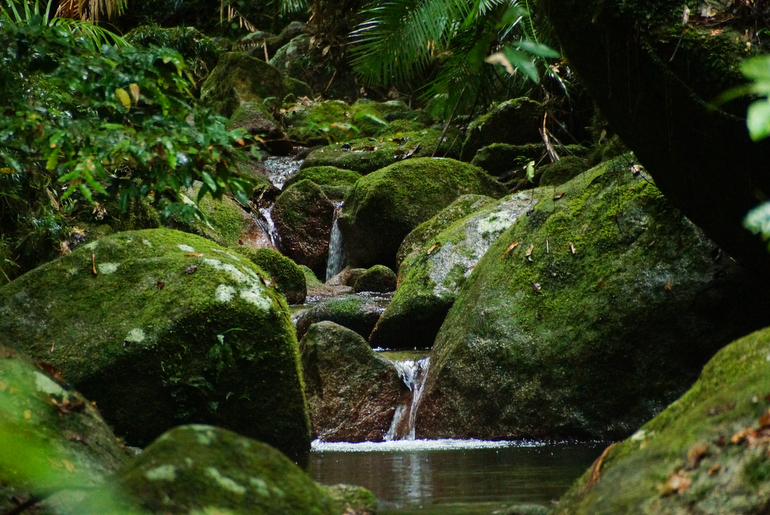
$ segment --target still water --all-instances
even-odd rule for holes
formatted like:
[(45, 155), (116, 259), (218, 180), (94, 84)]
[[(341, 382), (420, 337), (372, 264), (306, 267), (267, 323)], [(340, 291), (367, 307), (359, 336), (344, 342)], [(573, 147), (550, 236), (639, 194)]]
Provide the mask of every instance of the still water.
[(495, 505), (532, 502), (546, 504), (560, 497), (575, 479), (581, 475), (601, 453), (606, 443), (572, 444), (547, 444), (536, 442), (489, 442), (474, 440), (399, 440), (391, 442), (351, 444), (341, 443), (337, 444), (314, 442), (308, 471), (315, 480), (323, 484), (349, 483), (364, 486), (373, 492), (380, 501), (380, 511), (386, 513), (472, 513), (471, 503), (477, 503), (478, 513), (490, 513)]

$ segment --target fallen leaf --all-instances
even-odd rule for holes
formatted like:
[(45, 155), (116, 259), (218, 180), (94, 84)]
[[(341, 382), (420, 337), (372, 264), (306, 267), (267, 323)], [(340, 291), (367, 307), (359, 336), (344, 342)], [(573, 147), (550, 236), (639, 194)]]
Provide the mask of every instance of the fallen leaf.
[(681, 472), (676, 472), (671, 474), (667, 482), (660, 491), (661, 495), (666, 496), (685, 492), (690, 486), (692, 482), (692, 479)]
[(95, 264), (95, 252), (92, 251), (92, 271), (93, 275), (97, 275), (97, 272)]
[(518, 243), (520, 242), (516, 241), (509, 246), (503, 254), (502, 253), (501, 259), (520, 244)]
[(572, 255), (576, 254), (576, 250), (572, 242), (570, 242), (569, 245), (570, 251)]
[(558, 200), (562, 198), (565, 194), (565, 192), (561, 192), (555, 195), (554, 194), (553, 200)]
[(52, 404), (56, 407), (58, 412), (60, 416), (66, 414), (74, 412), (82, 412), (85, 407), (85, 403), (81, 401), (70, 402), (68, 398), (64, 398), (62, 402), (58, 402), (53, 397), (51, 400)]
[(62, 463), (65, 467), (67, 471), (71, 473), (75, 471), (75, 467), (72, 462), (63, 458), (61, 460)]
[(134, 103), (138, 103), (138, 102), (140, 98), (140, 90), (139, 86), (135, 83), (130, 83), (129, 88), (132, 98), (133, 96)]
[(603, 461), (606, 457), (611, 449), (616, 445), (612, 444), (606, 448), (599, 457), (593, 463), (590, 468), (590, 475), (588, 481), (586, 485), (586, 489), (589, 490), (599, 481), (600, 477), (600, 471)]
[(717, 464), (714, 465), (708, 469), (708, 473), (709, 475), (713, 475), (719, 472), (721, 468), (721, 465)]
[(431, 246), (426, 253), (426, 255), (431, 255), (432, 252), (436, 249), (441, 247), (441, 242), (435, 242), (434, 245)]
[(131, 102), (129, 94), (125, 89), (121, 88), (117, 88), (115, 91), (116, 96), (123, 106), (128, 110), (129, 110), (131, 106)]
[(669, 292), (669, 293), (673, 292), (673, 285), (669, 280), (664, 286), (665, 291)]
[(35, 365), (40, 369), (48, 373), (56, 379), (61, 382), (66, 382), (62, 374), (62, 370), (57, 368), (53, 365), (49, 363), (42, 361), (34, 361)]
[(765, 412), (759, 419), (759, 425), (760, 429), (764, 429), (770, 427), (770, 412)]
[(525, 257), (531, 262), (532, 260), (531, 256), (534, 248), (534, 244), (531, 244), (527, 250), (525, 254)]
[(734, 434), (731, 438), (731, 442), (734, 444), (738, 444), (744, 442), (748, 437), (752, 437), (756, 436), (756, 432), (753, 428), (749, 427)]
[(202, 253), (187, 253), (186, 252), (185, 257), (204, 257), (204, 254)]
[(687, 458), (685, 466), (686, 470), (693, 470), (698, 467), (700, 463), (707, 454), (709, 448), (708, 444), (698, 443), (692, 445), (688, 451)]
[(158, 290), (162, 290), (165, 286), (165, 283), (161, 281), (158, 281), (156, 285)]
[(735, 402), (732, 402), (725, 405), (712, 408), (707, 411), (707, 416), (714, 416), (724, 412), (732, 410), (735, 406)]

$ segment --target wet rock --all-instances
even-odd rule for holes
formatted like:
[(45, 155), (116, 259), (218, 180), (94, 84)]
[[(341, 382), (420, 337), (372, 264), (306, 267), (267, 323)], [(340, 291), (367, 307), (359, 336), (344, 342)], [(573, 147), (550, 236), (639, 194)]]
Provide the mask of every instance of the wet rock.
[(543, 106), (539, 103), (524, 97), (504, 102), (472, 123), (468, 128), (467, 135), (462, 147), (461, 160), (470, 162), (475, 156), (477, 151), (483, 147), (495, 143), (504, 143), (517, 145), (543, 142), (537, 129), (542, 126)]
[(104, 482), (127, 461), (128, 455), (90, 401), (48, 372), (45, 364), (37, 366), (10, 347), (0, 347), (0, 448), (0, 512), (10, 513), (22, 503), (32, 498), (44, 498), (63, 488), (92, 488)]
[(261, 60), (240, 52), (229, 52), (221, 55), (216, 66), (201, 87), (201, 99), (203, 103), (215, 109), (228, 118), (244, 103), (263, 103), (268, 99), (277, 99), (271, 105), (279, 106), (285, 97), (291, 94), (297, 97), (309, 95), (309, 88), (304, 84), (296, 80), (287, 78), (277, 69)]
[(273, 444), (294, 459), (305, 459), (310, 447), (310, 427), (300, 380), (296, 337), (283, 296), (266, 284), (262, 272), (247, 260), (203, 238), (169, 229), (125, 232), (102, 239), (32, 271), (0, 288), (0, 344), (11, 345), (62, 370), (67, 381), (98, 405), (103, 416), (129, 444), (141, 446), (180, 422), (203, 421), (221, 425)]
[(330, 166), (319, 166), (315, 167), (302, 168), (290, 177), (284, 184), (284, 188), (287, 188), (293, 184), (306, 179), (311, 181), (320, 186), (353, 186), (357, 180), (361, 177), (360, 173), (350, 170), (346, 170)]
[(552, 512), (560, 515), (633, 513), (646, 514), (673, 513), (764, 513), (770, 501), (768, 482), (770, 431), (767, 421), (769, 403), (763, 392), (770, 391), (770, 376), (767, 372), (770, 352), (770, 330), (764, 329), (734, 342), (718, 352), (707, 364), (697, 382), (680, 398), (627, 439), (608, 448), (599, 460), (578, 480), (562, 498)]
[(555, 197), (549, 188), (535, 196), (540, 199), (532, 215), (521, 218), (495, 241), (466, 280), (436, 339), (417, 426), (418, 437), (549, 438), (622, 438), (631, 433), (692, 385), (703, 364), (720, 348), (738, 336), (770, 323), (766, 310), (768, 289), (727, 257), (690, 222), (669, 204), (647, 176), (631, 174), (626, 156), (604, 164), (566, 183)]
[(379, 263), (394, 269), (396, 252), (405, 236), (420, 224), (436, 214), (460, 195), (473, 193), (499, 197), (506, 193), (506, 189), (480, 169), (468, 164), (449, 159), (417, 158), (395, 164), (359, 179), (347, 199), (338, 222), (343, 235), (344, 243), (350, 265), (368, 267)]
[(289, 155), (293, 148), (293, 143), (287, 139), (283, 131), (263, 102), (242, 102), (235, 110), (230, 119), (229, 127), (234, 129), (241, 128), (247, 131), (250, 135), (259, 137), (263, 145), (271, 154), (283, 156)]
[(311, 268), (317, 276), (322, 276), (325, 272), (330, 238), (334, 215), (334, 206), (318, 185), (308, 180), (303, 180), (285, 189), (276, 200), (272, 214), (275, 225), (281, 240), (281, 250), (289, 257), (299, 264), (303, 264)]
[(588, 169), (588, 165), (584, 159), (574, 156), (566, 156), (558, 161), (541, 167), (541, 172), (539, 182), (540, 186), (557, 186), (563, 184), (576, 177)]
[(324, 487), (337, 506), (337, 513), (344, 515), (375, 515), (377, 510), (378, 501), (371, 491), (359, 486), (342, 484)]
[[(425, 129), (419, 131), (385, 135), (374, 138), (360, 138), (315, 149), (307, 157), (302, 167), (307, 168), (313, 166), (331, 166), (356, 171), (362, 174), (367, 174), (381, 169), (389, 165), (413, 158), (432, 156), (441, 136), (441, 130), (433, 129)], [(457, 158), (460, 150), (451, 144), (455, 139), (453, 134), (449, 134), (444, 137), (436, 155), (442, 157)]]
[(396, 289), (397, 278), (395, 273), (389, 268), (382, 265), (375, 265), (363, 273), (354, 283), (354, 291), (359, 292), (373, 292), (382, 293), (391, 292)]
[[(376, 347), (393, 348), (422, 348), (431, 346), (445, 317), (455, 300), (460, 289), (494, 240), (521, 217), (532, 211), (537, 201), (530, 192), (520, 192), (495, 201), (487, 197), (465, 196), (416, 229), (424, 236), (431, 235), (418, 251), (412, 251), (406, 255), (399, 269), (399, 286), (392, 300), (379, 320), (370, 337), (371, 344)], [(464, 217), (450, 223), (454, 213), (463, 213), (463, 207), (472, 212)]]
[(254, 249), (242, 246), (235, 249), (239, 255), (245, 256), (264, 271), (268, 273), (280, 292), (284, 294), (289, 304), (301, 304), (305, 301), (307, 294), (306, 278), (303, 272), (294, 261), (274, 250), (266, 248)]
[(302, 338), (311, 325), (323, 321), (332, 321), (357, 333), (364, 338), (368, 337), (384, 309), (374, 301), (354, 295), (340, 295), (340, 296), (324, 299), (315, 304), (301, 315), (296, 324), (297, 336)]
[(361, 336), (353, 331), (329, 321), (324, 321), (310, 326), (300, 343), (305, 389), (315, 435), (323, 441), (381, 441), (389, 429), (404, 386), (393, 364), (387, 360), (378, 356)]
[(275, 515), (339, 515), (332, 498), (302, 470), (276, 449), (265, 443), (247, 438), (222, 428), (200, 425), (187, 425), (172, 429), (153, 442), (120, 473), (117, 483), (118, 490), (125, 496), (128, 505), (150, 513), (213, 513)]

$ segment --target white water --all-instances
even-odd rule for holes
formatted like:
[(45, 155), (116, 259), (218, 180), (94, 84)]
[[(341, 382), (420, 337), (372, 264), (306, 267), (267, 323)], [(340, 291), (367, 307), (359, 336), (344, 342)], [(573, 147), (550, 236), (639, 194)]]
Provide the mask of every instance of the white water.
[(329, 245), (326, 274), (325, 280), (327, 281), (342, 271), (345, 259), (344, 247), (342, 239), (342, 235), (338, 223), (338, 219), (344, 202), (333, 202), (335, 210)]
[[(429, 356), (418, 360), (392, 361), (399, 375), (412, 394), (408, 405), (404, 404), (398, 407), (394, 415), (393, 421), (385, 437), (385, 441), (404, 440), (415, 441), (416, 427), (416, 417), (429, 367)], [(404, 421), (405, 415), (409, 420)]]
[(311, 445), (311, 450), (315, 452), (371, 452), (390, 451), (394, 452), (411, 451), (425, 451), (467, 449), (491, 449), (513, 447), (527, 448), (542, 447), (549, 444), (545, 442), (530, 440), (506, 441), (497, 441), (470, 439), (466, 440), (456, 439), (434, 439), (430, 440), (422, 439), (418, 440), (399, 440), (376, 442), (367, 441), (355, 443), (345, 442), (326, 442), (319, 440), (314, 440)]
[(272, 218), (272, 212), (273, 206), (272, 204), (268, 207), (260, 207), (259, 211), (263, 218), (265, 222), (263, 226), (271, 240), (273, 244), (277, 246), (280, 241), (280, 237), (277, 231), (276, 227)]
[(267, 177), (276, 188), (281, 189), (288, 178), (301, 168), (303, 160), (295, 160), (291, 157), (269, 157), (262, 162), (266, 170)]

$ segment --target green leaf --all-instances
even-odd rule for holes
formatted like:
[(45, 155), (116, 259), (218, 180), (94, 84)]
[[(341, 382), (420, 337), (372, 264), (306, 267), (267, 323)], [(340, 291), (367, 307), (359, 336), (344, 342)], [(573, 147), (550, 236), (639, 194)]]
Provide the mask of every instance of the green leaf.
[(535, 170), (535, 161), (531, 161), (527, 164), (526, 169), (526, 177), (529, 182), (534, 182)]
[(519, 52), (510, 47), (506, 47), (503, 52), (505, 56), (514, 68), (521, 70), (530, 80), (536, 83), (539, 83), (539, 75), (533, 61), (522, 52)]
[(218, 188), (218, 186), (216, 182), (207, 171), (202, 171), (201, 174), (204, 183), (212, 192), (216, 192)]
[(536, 56), (546, 58), (556, 58), (561, 57), (559, 53), (548, 46), (544, 44), (535, 42), (530, 40), (523, 40), (513, 43), (515, 46)]
[(770, 136), (770, 99), (756, 101), (748, 107), (747, 118), (747, 124), (750, 136), (755, 142)]
[(741, 67), (742, 73), (747, 76), (747, 77), (756, 81), (766, 81), (770, 82), (770, 55), (765, 55), (744, 61)]
[(46, 169), (51, 171), (55, 169), (58, 163), (59, 154), (60, 152), (57, 147), (54, 151), (49, 154), (46, 165)]

